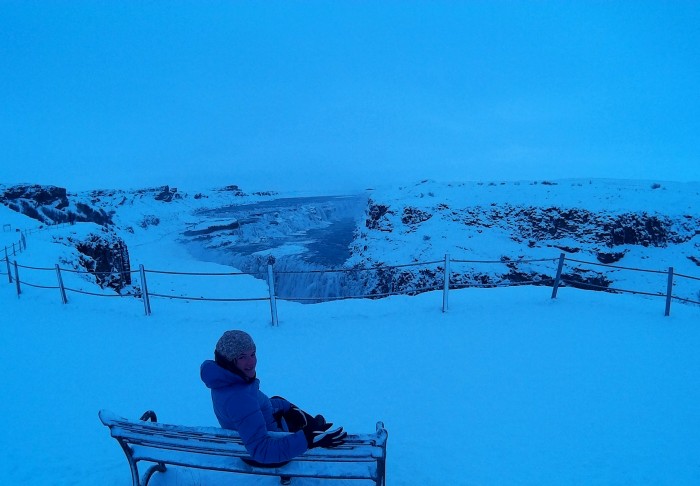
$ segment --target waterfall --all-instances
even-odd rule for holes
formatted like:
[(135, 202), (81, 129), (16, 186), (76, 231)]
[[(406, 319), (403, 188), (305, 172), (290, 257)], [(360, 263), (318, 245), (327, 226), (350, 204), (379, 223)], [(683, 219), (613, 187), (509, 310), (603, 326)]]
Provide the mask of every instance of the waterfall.
[(262, 279), (267, 279), (267, 265), (272, 264), (275, 277), (276, 294), (281, 298), (311, 303), (319, 299), (340, 298), (366, 293), (362, 280), (355, 272), (340, 271), (351, 255), (350, 246), (358, 225), (363, 224), (368, 197), (364, 195), (346, 196), (323, 196), (275, 199), (250, 204), (210, 209), (198, 213), (197, 229), (184, 232), (183, 239), (192, 254), (201, 260), (212, 261), (233, 267)]

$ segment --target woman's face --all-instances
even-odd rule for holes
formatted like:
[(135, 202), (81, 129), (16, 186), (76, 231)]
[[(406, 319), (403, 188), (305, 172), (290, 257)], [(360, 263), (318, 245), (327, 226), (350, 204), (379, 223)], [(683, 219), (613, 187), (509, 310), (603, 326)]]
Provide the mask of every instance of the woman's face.
[(254, 378), (256, 373), (255, 369), (257, 363), (256, 350), (249, 350), (245, 352), (240, 354), (236, 359), (236, 366), (246, 377), (250, 378)]

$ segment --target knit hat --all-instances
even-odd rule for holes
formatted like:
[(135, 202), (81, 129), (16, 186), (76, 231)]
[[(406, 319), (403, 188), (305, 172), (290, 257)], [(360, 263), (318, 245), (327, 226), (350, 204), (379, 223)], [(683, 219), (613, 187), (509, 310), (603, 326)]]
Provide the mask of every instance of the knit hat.
[(243, 353), (250, 350), (256, 351), (255, 343), (250, 335), (243, 331), (237, 330), (229, 330), (224, 333), (218, 341), (216, 345), (215, 352), (228, 361), (234, 363), (237, 357)]

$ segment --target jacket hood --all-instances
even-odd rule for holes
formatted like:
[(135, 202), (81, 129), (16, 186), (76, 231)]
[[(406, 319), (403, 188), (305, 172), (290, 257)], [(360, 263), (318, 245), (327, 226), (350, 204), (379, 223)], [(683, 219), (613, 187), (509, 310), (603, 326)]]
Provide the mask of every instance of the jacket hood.
[(205, 385), (209, 388), (213, 389), (241, 385), (245, 385), (258, 381), (257, 379), (251, 380), (246, 380), (239, 375), (225, 369), (220, 366), (213, 360), (205, 360), (200, 367), (200, 376)]

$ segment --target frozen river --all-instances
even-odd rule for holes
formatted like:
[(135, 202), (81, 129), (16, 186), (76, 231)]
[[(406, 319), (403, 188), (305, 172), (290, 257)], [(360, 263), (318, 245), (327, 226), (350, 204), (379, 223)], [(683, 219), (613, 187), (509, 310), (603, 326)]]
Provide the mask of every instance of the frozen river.
[(356, 230), (364, 222), (367, 199), (366, 195), (345, 196), (318, 196), (274, 199), (251, 204), (234, 205), (210, 209), (197, 213), (199, 220), (196, 226), (185, 231), (184, 235), (191, 251), (199, 258), (226, 264), (244, 271), (264, 276), (267, 271), (267, 265), (271, 263), (276, 273), (276, 284), (279, 296), (302, 297), (313, 295), (341, 295), (342, 275), (324, 274), (302, 275), (299, 271), (341, 269), (351, 255), (350, 247)]

